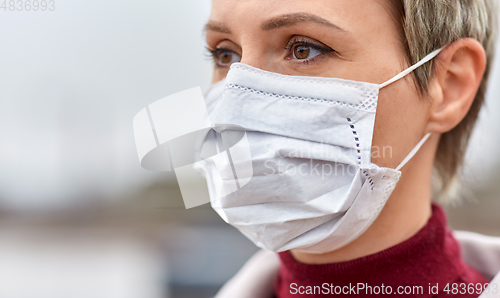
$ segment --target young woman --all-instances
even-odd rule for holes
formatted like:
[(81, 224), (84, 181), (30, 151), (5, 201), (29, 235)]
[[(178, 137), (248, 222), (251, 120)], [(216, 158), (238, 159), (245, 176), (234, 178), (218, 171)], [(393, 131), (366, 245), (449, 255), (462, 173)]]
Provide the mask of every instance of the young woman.
[[(462, 162), (469, 137), (483, 102), (495, 42), (496, 24), (495, 0), (461, 0), (439, 1), (413, 0), (251, 0), (247, 1), (213, 0), (212, 14), (206, 28), (207, 45), (215, 61), (213, 80), (216, 84), (208, 95), (211, 121), (244, 127), (252, 161), (251, 179), (237, 182), (237, 190), (228, 191), (228, 180), (219, 163), (205, 169), (213, 207), (227, 222), (235, 226), (260, 247), (275, 253), (257, 256), (240, 276), (243, 281), (222, 290), (219, 297), (311, 297), (336, 294), (367, 297), (386, 294), (421, 297), (478, 297), (489, 279), (462, 261), (459, 245), (447, 226), (445, 216), (440, 206), (431, 202), (431, 189), (434, 183), (444, 193), (455, 178)], [(228, 168), (238, 175), (238, 162)], [(432, 180), (434, 168), (439, 179)], [(492, 283), (488, 290), (500, 289)], [(281, 262), (276, 265), (276, 252)]]

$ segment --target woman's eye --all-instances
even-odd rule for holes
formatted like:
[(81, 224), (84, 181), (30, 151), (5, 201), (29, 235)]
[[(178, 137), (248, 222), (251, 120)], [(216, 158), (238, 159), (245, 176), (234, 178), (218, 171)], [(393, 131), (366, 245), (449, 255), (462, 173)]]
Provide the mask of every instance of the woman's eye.
[(216, 60), (216, 63), (220, 66), (229, 66), (233, 63), (241, 61), (241, 57), (239, 55), (232, 51), (226, 50), (222, 51), (218, 51), (214, 56)]
[(287, 50), (287, 55), (285, 59), (294, 60), (298, 62), (302, 62), (307, 64), (315, 61), (317, 57), (331, 53), (335, 53), (335, 50), (317, 41), (308, 40), (309, 38), (296, 37), (291, 39), (285, 47), (285, 50)]
[(293, 56), (295, 59), (302, 60), (309, 59), (317, 56), (321, 54), (322, 54), (322, 52), (310, 46), (304, 45), (298, 45), (293, 48)]

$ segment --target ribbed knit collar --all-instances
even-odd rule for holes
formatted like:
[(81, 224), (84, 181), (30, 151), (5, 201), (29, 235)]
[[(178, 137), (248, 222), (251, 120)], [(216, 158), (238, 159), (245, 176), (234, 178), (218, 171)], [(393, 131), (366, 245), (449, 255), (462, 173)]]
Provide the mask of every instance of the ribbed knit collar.
[(422, 285), (427, 288), (429, 284), (452, 282), (461, 276), (467, 266), (462, 262), (458, 243), (453, 237), (447, 226), (445, 213), (439, 205), (433, 203), (432, 210), (432, 215), (425, 227), (409, 239), (395, 246), (374, 254), (350, 261), (329, 264), (313, 265), (301, 263), (294, 259), (289, 251), (280, 253), (281, 266), (276, 284), (277, 288), (288, 285), (295, 282), (300, 285), (319, 285), (325, 282), (343, 286), (352, 283), (365, 283), (373, 285), (410, 286)]

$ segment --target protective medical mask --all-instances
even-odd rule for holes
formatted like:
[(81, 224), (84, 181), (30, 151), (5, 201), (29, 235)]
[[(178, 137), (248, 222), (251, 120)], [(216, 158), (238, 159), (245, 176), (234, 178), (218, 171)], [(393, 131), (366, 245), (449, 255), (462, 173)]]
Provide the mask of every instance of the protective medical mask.
[(206, 98), (209, 117), (217, 129), (206, 138), (205, 144), (215, 142), (223, 154), (214, 154), (195, 165), (206, 177), (212, 207), (226, 222), (236, 227), (259, 247), (276, 252), (293, 249), (310, 253), (323, 253), (337, 249), (351, 242), (361, 235), (376, 219), (395, 187), (401, 175), (400, 169), (412, 158), (430, 135), (425, 136), (395, 169), (381, 167), (371, 162), (373, 133), (379, 90), (384, 87), (402, 78), (435, 57), (441, 50), (437, 50), (415, 65), (382, 85), (332, 78), (289, 76), (269, 72), (239, 63), (232, 64), (225, 80), (213, 86)]

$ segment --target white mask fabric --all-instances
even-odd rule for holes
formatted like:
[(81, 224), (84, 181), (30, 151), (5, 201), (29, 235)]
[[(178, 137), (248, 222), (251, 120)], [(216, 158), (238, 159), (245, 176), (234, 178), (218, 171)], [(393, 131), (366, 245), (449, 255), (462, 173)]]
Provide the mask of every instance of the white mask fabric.
[[(259, 247), (276, 252), (293, 249), (309, 253), (323, 253), (337, 249), (350, 243), (362, 234), (376, 219), (395, 187), (401, 175), (400, 170), (419, 149), (428, 138), (429, 134), (421, 140), (396, 169), (381, 167), (371, 162), (372, 142), (379, 90), (400, 79), (436, 56), (442, 50), (436, 50), (418, 63), (381, 85), (335, 78), (289, 76), (266, 71), (240, 63), (232, 64), (225, 80), (215, 85), (206, 96), (207, 109), (211, 123), (217, 127), (219, 138), (235, 133), (231, 128), (240, 127), (245, 129), (245, 146), (235, 146), (231, 148), (232, 160), (209, 157), (196, 164), (207, 180), (212, 208), (226, 221), (238, 229)], [(238, 150), (244, 153), (240, 155), (251, 159), (252, 170), (239, 175), (235, 171), (238, 167)], [(246, 182), (238, 183), (238, 179)], [(234, 189), (235, 181), (238, 189)]]

